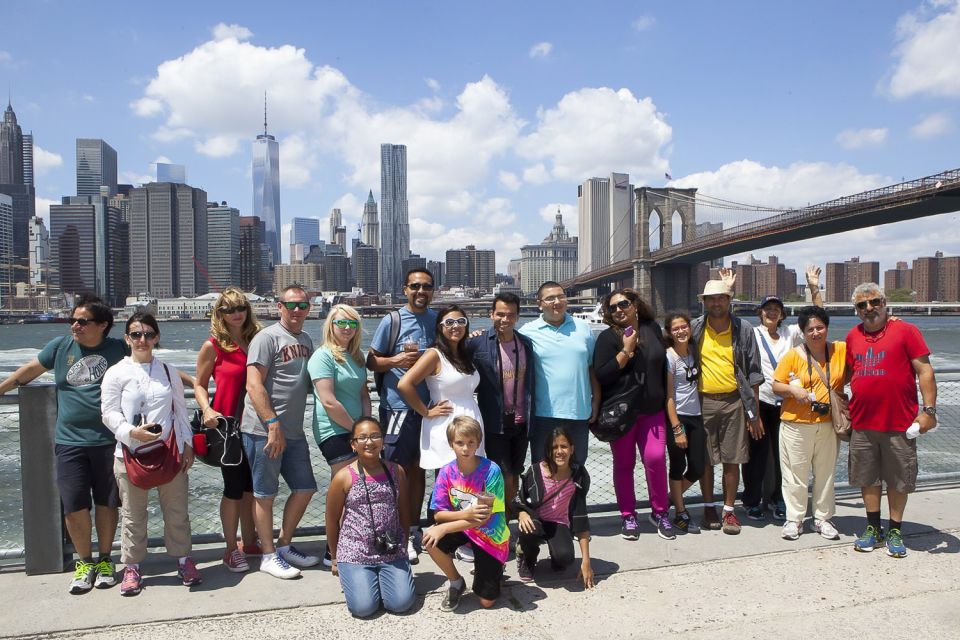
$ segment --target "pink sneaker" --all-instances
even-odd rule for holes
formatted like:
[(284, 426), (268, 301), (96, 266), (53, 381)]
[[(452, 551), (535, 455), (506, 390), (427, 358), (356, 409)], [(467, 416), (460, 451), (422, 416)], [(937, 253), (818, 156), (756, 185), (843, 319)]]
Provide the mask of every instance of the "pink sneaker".
[(238, 542), (238, 548), (242, 551), (244, 555), (249, 556), (261, 556), (263, 553), (261, 545), (257, 542), (250, 545), (245, 545), (241, 542)]
[(127, 565), (124, 570), (120, 590), (121, 596), (134, 596), (140, 593), (142, 589), (142, 579), (138, 567)]
[(223, 562), (230, 572), (239, 573), (248, 571), (250, 567), (243, 553), (238, 549), (224, 551)]
[(184, 585), (190, 587), (201, 583), (202, 581), (201, 575), (194, 562), (191, 557), (187, 557), (183, 563), (178, 565), (178, 576)]

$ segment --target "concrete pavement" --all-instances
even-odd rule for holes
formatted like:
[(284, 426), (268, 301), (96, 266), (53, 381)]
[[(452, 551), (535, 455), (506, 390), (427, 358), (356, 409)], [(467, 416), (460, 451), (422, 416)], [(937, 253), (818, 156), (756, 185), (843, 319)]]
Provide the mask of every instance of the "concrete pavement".
[[(840, 542), (828, 542), (809, 532), (795, 542), (781, 540), (777, 524), (745, 522), (739, 537), (713, 532), (678, 537), (675, 541), (660, 540), (645, 522), (639, 542), (620, 540), (618, 517), (594, 517), (591, 550), (599, 585), (586, 593), (574, 578), (576, 569), (556, 575), (545, 561), (539, 565), (534, 584), (517, 582), (514, 562), (509, 563), (503, 597), (494, 610), (481, 610), (473, 597), (468, 595), (455, 614), (438, 611), (444, 579), (426, 555), (414, 569), (419, 597), (413, 612), (404, 616), (380, 614), (370, 621), (357, 621), (348, 615), (337, 580), (321, 569), (307, 570), (300, 580), (286, 582), (255, 572), (240, 575), (228, 573), (219, 563), (220, 549), (197, 550), (205, 584), (189, 589), (176, 582), (173, 559), (155, 553), (144, 565), (146, 589), (135, 598), (121, 598), (117, 587), (73, 597), (66, 592), (69, 574), (27, 577), (21, 572), (0, 573), (0, 597), (6, 605), (0, 637), (141, 638), (330, 638), (356, 634), (394, 638), (430, 638), (452, 633), (458, 638), (647, 638), (679, 633), (685, 637), (870, 638), (924, 637), (960, 639), (960, 487), (921, 491), (910, 498), (904, 530), (909, 556), (896, 561), (880, 550), (868, 555), (852, 551), (853, 535), (865, 525), (859, 497), (839, 498), (835, 523), (843, 536)], [(322, 539), (297, 544), (313, 552), (322, 551)]]

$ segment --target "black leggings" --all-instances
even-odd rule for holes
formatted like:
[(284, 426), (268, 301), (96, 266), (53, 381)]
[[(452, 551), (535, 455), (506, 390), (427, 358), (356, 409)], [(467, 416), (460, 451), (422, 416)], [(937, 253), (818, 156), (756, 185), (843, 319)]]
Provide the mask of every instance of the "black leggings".
[(518, 543), (529, 567), (536, 563), (540, 547), (543, 542), (547, 543), (553, 569), (562, 569), (572, 564), (575, 558), (572, 532), (566, 525), (550, 522), (543, 522), (537, 519), (533, 519), (535, 529), (533, 533), (527, 534), (520, 532)]
[(705, 471), (706, 457), (706, 442), (702, 416), (679, 415), (678, 417), (686, 432), (688, 444), (686, 448), (681, 448), (676, 445), (672, 427), (667, 429), (667, 448), (669, 456), (669, 479), (676, 481), (686, 478), (692, 483), (699, 481)]
[(759, 405), (759, 411), (764, 430), (764, 436), (758, 440), (750, 439), (749, 462), (742, 465), (742, 471), (744, 488), (742, 498), (744, 507), (759, 507), (763, 498), (763, 484), (769, 460), (772, 454), (773, 480), (774, 484), (768, 498), (773, 504), (782, 500), (781, 486), (782, 480), (779, 452), (780, 407), (761, 401)]

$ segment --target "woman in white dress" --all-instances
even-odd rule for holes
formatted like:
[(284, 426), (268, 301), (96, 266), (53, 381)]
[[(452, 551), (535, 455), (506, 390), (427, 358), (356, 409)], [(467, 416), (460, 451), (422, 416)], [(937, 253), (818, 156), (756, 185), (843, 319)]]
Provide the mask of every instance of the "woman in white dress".
[[(470, 357), (463, 352), (463, 342), (469, 331), (469, 322), (463, 310), (454, 304), (440, 310), (437, 318), (435, 346), (426, 350), (416, 363), (403, 375), (398, 384), (398, 390), (411, 409), (423, 416), (421, 435), (419, 466), (424, 469), (438, 469), (456, 457), (447, 440), (446, 427), (456, 416), (467, 415), (483, 423), (474, 393), (480, 379)], [(430, 407), (423, 404), (416, 391), (416, 386), (425, 380), (430, 393)], [(484, 455), (482, 442), (477, 455)]]

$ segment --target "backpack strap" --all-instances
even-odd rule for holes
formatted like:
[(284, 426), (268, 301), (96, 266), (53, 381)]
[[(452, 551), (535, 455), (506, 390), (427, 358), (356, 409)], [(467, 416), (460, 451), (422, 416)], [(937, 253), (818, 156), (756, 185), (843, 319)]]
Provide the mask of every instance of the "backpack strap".
[[(401, 327), (401, 322), (399, 310), (393, 310), (388, 315), (390, 326), (389, 337), (390, 353), (384, 354), (388, 356), (393, 356), (395, 350)], [(374, 372), (374, 380), (375, 388), (382, 401), (385, 372)]]

